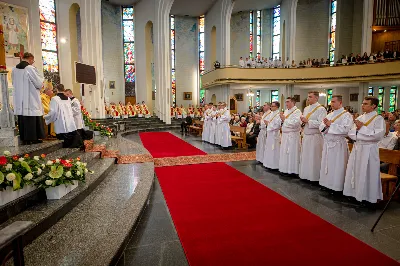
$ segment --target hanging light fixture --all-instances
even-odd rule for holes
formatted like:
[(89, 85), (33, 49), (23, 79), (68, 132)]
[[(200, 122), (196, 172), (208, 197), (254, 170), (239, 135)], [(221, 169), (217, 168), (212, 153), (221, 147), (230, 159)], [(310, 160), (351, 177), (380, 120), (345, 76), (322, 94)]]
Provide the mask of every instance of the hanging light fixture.
[(326, 93), (322, 92), (320, 92), (319, 95), (321, 97), (326, 97)]
[(246, 95), (249, 97), (254, 97), (254, 94), (251, 89), (249, 89)]

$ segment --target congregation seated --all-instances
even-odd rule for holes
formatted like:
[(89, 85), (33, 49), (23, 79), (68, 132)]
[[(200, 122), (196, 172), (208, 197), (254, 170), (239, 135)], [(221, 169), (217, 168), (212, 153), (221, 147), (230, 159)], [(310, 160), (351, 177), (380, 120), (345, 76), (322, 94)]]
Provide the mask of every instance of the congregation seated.
[(252, 126), (248, 132), (246, 130), (246, 140), (249, 145), (249, 148), (255, 148), (257, 143), (257, 138), (260, 132), (260, 115), (256, 114), (258, 115), (255, 115), (255, 122), (251, 123)]

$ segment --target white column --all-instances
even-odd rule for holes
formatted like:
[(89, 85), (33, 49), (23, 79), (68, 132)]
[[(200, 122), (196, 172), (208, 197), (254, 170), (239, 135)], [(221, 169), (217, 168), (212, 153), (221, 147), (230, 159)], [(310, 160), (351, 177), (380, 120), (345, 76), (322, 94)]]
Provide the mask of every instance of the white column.
[(372, 41), (372, 31), (373, 19), (374, 1), (372, 0), (364, 0), (363, 3), (363, 13), (362, 34), (362, 40), (361, 47), (362, 53), (366, 52), (368, 55), (371, 53)]
[(82, 25), (82, 51), (83, 63), (94, 66), (96, 70), (96, 85), (85, 85), (85, 98), (84, 102), (85, 106), (94, 118), (101, 118), (105, 117), (104, 102), (104, 78), (103, 71), (102, 48), (101, 18), (101, 2), (94, 0), (88, 0), (83, 2), (81, 7)]
[(171, 123), (170, 109), (171, 95), (171, 74), (170, 41), (170, 31), (169, 26), (170, 10), (174, 0), (157, 0), (155, 3), (154, 47), (155, 55), (154, 59), (155, 67), (155, 81), (157, 89), (156, 102), (157, 106), (157, 110), (159, 110), (159, 118), (167, 124)]

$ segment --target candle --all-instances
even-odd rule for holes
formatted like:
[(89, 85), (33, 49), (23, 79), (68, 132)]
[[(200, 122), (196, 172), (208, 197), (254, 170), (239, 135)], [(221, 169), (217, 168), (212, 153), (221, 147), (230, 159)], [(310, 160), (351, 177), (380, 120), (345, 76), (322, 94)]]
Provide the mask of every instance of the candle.
[(3, 26), (4, 25), (0, 24), (0, 71), (5, 71), (6, 69), (6, 55), (5, 50), (4, 35)]

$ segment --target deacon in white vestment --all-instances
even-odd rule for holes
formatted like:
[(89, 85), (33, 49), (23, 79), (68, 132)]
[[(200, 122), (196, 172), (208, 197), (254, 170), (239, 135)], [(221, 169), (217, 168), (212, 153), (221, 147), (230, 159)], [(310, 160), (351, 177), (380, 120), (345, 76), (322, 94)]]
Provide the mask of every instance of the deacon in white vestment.
[(279, 172), (287, 174), (299, 174), (300, 148), (300, 140), (301, 122), (300, 118), (302, 114), (300, 110), (295, 106), (295, 99), (291, 97), (288, 97), (285, 103), (286, 103), (287, 110), (283, 113), (280, 114), (280, 117), (283, 122), (282, 127), (282, 134), (280, 151), (279, 168)]
[(71, 100), (64, 94), (65, 90), (63, 85), (60, 84), (57, 86), (58, 94), (51, 99), (50, 104), (50, 110), (48, 114), (44, 116), (46, 124), (54, 123), (54, 128), (57, 138), (64, 141), (63, 148), (77, 148), (82, 146), (80, 135), (78, 134), (74, 119), (73, 119), (73, 112), (71, 102)]
[(209, 114), (212, 106), (208, 105), (205, 105), (205, 111), (203, 113), (203, 121), (204, 121), (203, 125), (202, 140), (208, 142), (209, 140), (209, 133), (210, 123)]
[(43, 107), (40, 94), (40, 90), (43, 85), (43, 79), (39, 74), (37, 69), (33, 66), (34, 60), (34, 56), (30, 53), (25, 53), (21, 62), (14, 67), (11, 74), (12, 80), (12, 84), (14, 88), (14, 115), (16, 115), (18, 119), (18, 123), (20, 139), (24, 144), (38, 143), (47, 136), (45, 136), (43, 120)]
[(306, 180), (313, 181), (319, 181), (321, 163), (321, 159), (323, 147), (323, 138), (319, 129), (320, 125), (327, 114), (326, 110), (323, 106), (318, 103), (319, 95), (318, 91), (308, 92), (308, 101), (310, 105), (305, 108), (301, 120), (304, 126), (299, 170), (299, 177)]
[(213, 105), (209, 116), (210, 118), (210, 122), (209, 137), (209, 141), (211, 144), (215, 144), (216, 126), (217, 118), (216, 120), (217, 110), (215, 105)]
[(382, 189), (380, 175), (380, 166), (378, 142), (383, 139), (385, 132), (385, 120), (375, 111), (380, 101), (375, 97), (369, 96), (364, 99), (362, 105), (362, 109), (365, 113), (356, 119), (353, 127), (349, 133), (349, 137), (355, 141), (348, 163), (346, 173), (343, 195), (355, 197), (359, 201), (367, 201), (371, 203), (375, 203), (379, 200), (383, 199)]
[(220, 129), (221, 133), (220, 138), (220, 145), (224, 148), (226, 148), (232, 146), (231, 137), (231, 135), (229, 123), (231, 119), (230, 111), (227, 108), (227, 107), (226, 103), (222, 103), (221, 108), (222, 106), (222, 111), (218, 121), (220, 124)]
[(215, 135), (215, 139), (214, 141), (216, 145), (220, 145), (221, 141), (221, 128), (222, 130), (221, 123), (219, 122), (222, 112), (222, 106), (221, 108), (222, 103), (220, 101), (217, 106), (216, 121)]
[(320, 126), (320, 130), (324, 140), (324, 144), (323, 148), (319, 184), (322, 186), (335, 191), (343, 191), (344, 179), (349, 153), (348, 144), (346, 140), (349, 131), (353, 125), (353, 120), (352, 115), (342, 108), (342, 95), (334, 95), (331, 100), (331, 106), (333, 110), (323, 121)]
[(239, 64), (240, 68), (244, 68), (245, 67), (245, 63), (242, 57), (240, 57)]
[(262, 163), (265, 149), (266, 136), (267, 132), (266, 123), (264, 122), (268, 121), (268, 117), (270, 116), (271, 112), (269, 103), (265, 103), (263, 107), (263, 111), (264, 113), (262, 117), (261, 116), (260, 126), (260, 130), (259, 134), (257, 138), (256, 153), (256, 159), (257, 161)]
[(279, 168), (280, 148), (280, 131), (282, 122), (280, 118), (280, 110), (279, 112), (280, 103), (276, 101), (271, 103), (271, 112), (265, 120), (267, 131), (266, 135), (266, 139), (263, 158), (263, 166), (267, 168), (275, 170)]

